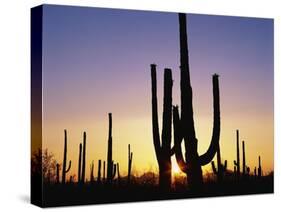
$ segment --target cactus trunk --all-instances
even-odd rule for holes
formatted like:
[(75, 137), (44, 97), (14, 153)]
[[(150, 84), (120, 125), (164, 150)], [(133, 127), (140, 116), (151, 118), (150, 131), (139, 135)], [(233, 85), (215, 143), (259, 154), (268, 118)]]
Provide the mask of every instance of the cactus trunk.
[(93, 160), (90, 166), (90, 182), (93, 183), (94, 181), (94, 162)]
[[(127, 178), (128, 180), (128, 184), (130, 184), (131, 174), (131, 170), (132, 164), (133, 154), (130, 149), (130, 143), (128, 146), (128, 174)], [(118, 172), (118, 176), (119, 174), (119, 164), (117, 164)]]
[[(220, 129), (220, 108), (219, 85), (218, 75), (214, 74), (212, 79), (213, 85), (213, 112), (214, 110), (213, 132), (211, 142), (207, 151), (203, 155), (199, 156), (197, 149), (198, 143), (195, 132), (193, 115), (192, 94), (192, 89), (190, 81), (189, 62), (186, 27), (186, 15), (181, 13), (179, 16), (180, 42), (180, 66), (181, 72), (180, 76), (181, 104), (181, 118), (179, 117), (178, 106), (173, 107), (174, 133), (175, 151), (177, 162), (181, 170), (186, 173), (189, 186), (193, 190), (198, 190), (202, 187), (203, 181), (202, 170), (201, 166), (205, 165), (211, 162), (217, 151), (219, 145)], [(185, 153), (185, 160), (184, 160), (181, 148), (181, 143), (183, 139), (186, 152)]]
[(83, 135), (83, 148), (82, 159), (82, 163), (81, 178), (81, 183), (84, 184), (85, 182), (85, 176), (86, 160), (86, 132), (84, 132)]
[(245, 143), (246, 142), (242, 141), (242, 154), (243, 152), (242, 157), (242, 163), (243, 167), (242, 172), (244, 178), (246, 174), (246, 163), (245, 148)]
[(261, 178), (262, 176), (262, 171), (261, 162), (261, 158), (259, 155), (258, 160), (259, 164), (258, 171), (258, 178)]
[(68, 168), (66, 168), (67, 160), (67, 132), (68, 131), (64, 130), (64, 153), (63, 160), (62, 175), (62, 184), (65, 184), (66, 180), (66, 173), (69, 172), (69, 171), (71, 167), (71, 159), (69, 162)]
[(116, 165), (112, 159), (113, 158), (112, 155), (112, 114), (110, 113), (108, 114), (109, 118), (109, 127), (108, 140), (108, 144), (107, 161), (107, 183), (111, 183), (116, 173)]
[(101, 160), (99, 160), (98, 163), (98, 173), (97, 182), (100, 183), (101, 183)]
[(173, 82), (171, 69), (165, 69), (164, 74), (164, 99), (163, 106), (162, 135), (161, 139), (162, 143), (160, 141), (158, 118), (157, 93), (157, 85), (156, 68), (156, 64), (151, 64), (152, 93), (152, 115), (153, 137), (153, 141), (157, 160), (159, 168), (159, 187), (165, 190), (169, 190), (171, 185), (171, 157), (172, 153), (171, 146), (171, 139), (172, 117), (172, 88)]
[(239, 130), (236, 130), (236, 151), (237, 159), (238, 160), (234, 161), (234, 163), (236, 167), (236, 174), (238, 180), (240, 177), (240, 159), (239, 144)]

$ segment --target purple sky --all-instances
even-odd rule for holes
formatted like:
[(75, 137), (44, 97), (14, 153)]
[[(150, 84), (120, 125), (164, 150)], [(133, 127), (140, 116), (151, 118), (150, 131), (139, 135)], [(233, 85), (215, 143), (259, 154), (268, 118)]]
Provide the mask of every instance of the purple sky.
[[(176, 13), (152, 12), (125, 10), (44, 5), (43, 25), (43, 107), (46, 144), (52, 146), (59, 143), (61, 149), (63, 128), (81, 132), (85, 129), (90, 129), (94, 133), (99, 133), (92, 127), (107, 122), (107, 112), (113, 112), (113, 120), (119, 121), (142, 120), (138, 125), (147, 125), (147, 131), (139, 131), (138, 140), (143, 134), (146, 140), (142, 144), (136, 143), (135, 148), (147, 146), (153, 159), (154, 151), (152, 146), (151, 123), (151, 94), (150, 63), (156, 63), (158, 70), (158, 94), (159, 118), (162, 112), (162, 89), (163, 71), (165, 67), (172, 68), (174, 81), (173, 92), (173, 104), (179, 104), (179, 43), (178, 18)], [(220, 78), (222, 123), (222, 139), (235, 139), (235, 129), (243, 129), (246, 141), (251, 138), (252, 146), (262, 148), (261, 142), (270, 142), (270, 151), (263, 154), (270, 154), (273, 150), (273, 19), (267, 19), (201, 15), (187, 14), (187, 26), (190, 57), (191, 81), (193, 87), (195, 120), (199, 133), (198, 138), (211, 137), (212, 113), (212, 90), (211, 77), (212, 73), (219, 73)], [(266, 135), (263, 141), (257, 141), (258, 135), (252, 136), (253, 132), (262, 132)], [(205, 151), (210, 139), (203, 142), (201, 151)], [(273, 156), (269, 161), (269, 167), (273, 167)], [(232, 151), (228, 148), (225, 143), (225, 151)], [(104, 124), (104, 132), (108, 124)], [(257, 156), (253, 153), (253, 159)], [(127, 143), (132, 141), (121, 141)]]

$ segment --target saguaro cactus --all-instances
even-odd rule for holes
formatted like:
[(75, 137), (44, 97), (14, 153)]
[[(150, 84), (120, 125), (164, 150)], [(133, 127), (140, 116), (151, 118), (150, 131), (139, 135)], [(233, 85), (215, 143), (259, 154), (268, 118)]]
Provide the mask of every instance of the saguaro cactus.
[(244, 177), (245, 177), (247, 170), (246, 162), (245, 147), (245, 143), (246, 142), (242, 141), (242, 154), (243, 152), (242, 157), (242, 162), (243, 166), (242, 173)]
[[(115, 175), (116, 171), (116, 165), (114, 169), (114, 163), (112, 159), (112, 114), (110, 113), (108, 114), (109, 120), (109, 127), (108, 140), (108, 144), (107, 161), (107, 182), (110, 183), (111, 183)], [(114, 172), (115, 169), (115, 174)]]
[[(128, 175), (127, 177), (128, 181), (128, 185), (130, 182), (131, 174), (131, 170), (132, 164), (133, 154), (130, 149), (130, 144), (128, 144)], [(118, 177), (119, 175), (119, 164), (117, 163)]]
[(85, 182), (85, 175), (86, 159), (86, 132), (84, 132), (83, 135), (83, 146), (80, 142), (79, 147), (79, 153), (78, 170), (78, 182), (84, 184)]
[[(208, 149), (203, 155), (199, 156), (197, 150), (198, 142), (196, 137), (193, 116), (192, 93), (192, 89), (190, 81), (188, 50), (186, 27), (186, 15), (181, 13), (179, 15), (180, 41), (180, 60), (181, 78), (180, 82), (181, 96), (181, 118), (179, 117), (178, 106), (173, 107), (174, 132), (175, 152), (177, 162), (181, 170), (187, 174), (187, 180), (191, 189), (193, 190), (197, 190), (201, 188), (203, 181), (201, 166), (205, 165), (211, 162), (218, 149), (220, 133), (220, 107), (219, 84), (219, 76), (215, 73), (212, 78), (213, 86), (213, 107), (214, 115), (212, 139)], [(185, 148), (185, 160), (184, 160), (181, 147), (182, 140), (184, 140)]]
[(94, 181), (94, 161), (92, 161), (92, 163), (90, 165), (90, 182), (93, 183)]
[(86, 159), (86, 132), (84, 132), (83, 135), (83, 151), (82, 162), (82, 166), (81, 181), (83, 183), (85, 183), (85, 175)]
[(261, 178), (262, 176), (262, 171), (261, 162), (261, 158), (259, 155), (258, 159), (259, 163), (258, 172), (258, 178)]
[(101, 183), (101, 160), (99, 160), (98, 163), (98, 175), (97, 182), (100, 183)]
[(64, 153), (63, 160), (62, 175), (62, 184), (65, 184), (66, 180), (66, 173), (69, 172), (69, 171), (71, 167), (71, 159), (69, 162), (68, 168), (66, 168), (67, 160), (67, 130), (64, 130)]
[(165, 189), (170, 189), (171, 183), (171, 156), (173, 153), (171, 149), (171, 139), (172, 117), (172, 88), (173, 82), (171, 69), (165, 69), (164, 74), (164, 100), (163, 104), (162, 135), (161, 139), (162, 143), (160, 140), (158, 120), (157, 92), (157, 85), (156, 68), (156, 64), (151, 64), (152, 93), (152, 119), (153, 135), (153, 139), (154, 147), (159, 168), (159, 184), (160, 188)]
[(220, 146), (218, 146), (217, 155), (217, 167), (216, 169), (214, 161), (212, 161), (212, 169), (214, 173), (217, 177), (217, 181), (218, 183), (222, 183), (224, 175), (225, 175), (227, 168), (227, 160), (224, 161), (224, 164), (221, 163), (221, 157), (220, 150)]
[(237, 160), (234, 161), (234, 164), (236, 168), (236, 175), (239, 180), (240, 174), (240, 159), (239, 144), (239, 130), (236, 130), (236, 150)]

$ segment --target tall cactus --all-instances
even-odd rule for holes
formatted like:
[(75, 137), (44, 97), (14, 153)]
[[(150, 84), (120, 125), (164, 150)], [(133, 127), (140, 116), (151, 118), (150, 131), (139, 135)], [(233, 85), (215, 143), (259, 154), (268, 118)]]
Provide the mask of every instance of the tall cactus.
[(242, 170), (243, 177), (245, 177), (247, 172), (246, 160), (245, 149), (245, 143), (246, 142), (242, 141), (242, 154), (243, 152), (242, 157), (242, 163), (243, 167)]
[[(127, 178), (128, 180), (128, 184), (130, 183), (131, 175), (131, 170), (132, 164), (133, 154), (130, 149), (130, 144), (128, 144), (128, 174)], [(119, 165), (117, 162), (118, 176), (119, 174)]]
[(105, 168), (106, 164), (105, 166), (105, 161), (103, 161), (103, 182), (105, 182)]
[(217, 169), (213, 160), (212, 163), (212, 169), (214, 173), (217, 177), (217, 181), (218, 183), (222, 183), (224, 175), (225, 175), (227, 168), (227, 160), (224, 161), (224, 164), (221, 163), (221, 161), (220, 146), (219, 144), (217, 151)]
[(81, 180), (82, 183), (85, 183), (85, 176), (86, 160), (86, 132), (84, 132), (83, 135), (83, 152), (82, 161)]
[(236, 152), (237, 158), (234, 162), (234, 164), (236, 168), (236, 174), (238, 180), (240, 176), (240, 159), (239, 144), (239, 130), (236, 130)]
[(165, 69), (164, 74), (164, 100), (163, 104), (162, 135), (161, 139), (162, 143), (160, 140), (158, 120), (157, 92), (157, 85), (156, 68), (156, 64), (151, 64), (152, 93), (152, 119), (153, 135), (153, 139), (154, 147), (159, 168), (159, 184), (160, 188), (165, 189), (165, 190), (170, 189), (171, 183), (171, 157), (173, 153), (171, 147), (171, 139), (172, 117), (172, 88), (173, 82), (172, 77), (172, 73), (171, 69)]
[(99, 160), (98, 163), (98, 173), (97, 182), (100, 183), (101, 183), (101, 160)]
[[(219, 76), (215, 73), (212, 78), (213, 86), (213, 107), (214, 115), (212, 139), (207, 152), (200, 156), (197, 151), (198, 143), (195, 132), (193, 116), (192, 93), (192, 89), (190, 81), (189, 64), (186, 25), (186, 15), (181, 13), (179, 15), (180, 41), (180, 66), (181, 72), (180, 76), (181, 102), (181, 119), (179, 116), (178, 106), (173, 106), (174, 133), (175, 151), (177, 163), (182, 171), (186, 173), (189, 185), (192, 190), (197, 190), (201, 188), (203, 183), (202, 169), (201, 167), (211, 162), (217, 151), (219, 145), (220, 129), (220, 107), (219, 84)], [(181, 147), (182, 140), (184, 140), (185, 148), (185, 160), (184, 160)]]
[(62, 175), (62, 184), (65, 184), (66, 180), (66, 173), (69, 172), (69, 171), (71, 167), (71, 159), (69, 162), (68, 168), (66, 168), (67, 160), (67, 130), (64, 130), (64, 153), (63, 160)]
[(112, 166), (111, 168), (112, 160), (112, 114), (110, 113), (108, 114), (109, 120), (109, 125), (108, 142), (108, 147), (107, 151), (108, 149), (107, 156), (107, 179), (108, 181), (111, 177), (112, 173)]
[(258, 171), (258, 178), (261, 178), (262, 176), (262, 171), (261, 162), (261, 158), (259, 155), (258, 160), (259, 164)]
[(86, 132), (84, 132), (83, 135), (83, 146), (80, 142), (79, 147), (79, 153), (78, 170), (78, 183), (84, 184), (85, 182), (85, 176), (86, 160)]

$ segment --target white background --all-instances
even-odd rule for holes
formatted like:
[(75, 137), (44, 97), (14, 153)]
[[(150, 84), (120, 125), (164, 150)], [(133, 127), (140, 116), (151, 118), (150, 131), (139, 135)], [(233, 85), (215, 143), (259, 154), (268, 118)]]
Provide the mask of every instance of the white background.
[(173, 211), (177, 210), (192, 211), (264, 211), (280, 211), (281, 193), (280, 179), (281, 161), (281, 147), (280, 143), (281, 133), (281, 112), (281, 83), (280, 64), (281, 56), (280, 52), (281, 24), (281, 7), (278, 0), (167, 0), (52, 0), (46, 1), (24, 0), (2, 0), (0, 6), (0, 143), (0, 211), (32, 211), (39, 210), (39, 208), (29, 204), (29, 190), (30, 184), (29, 180), (30, 140), (30, 7), (45, 3), (107, 7), (170, 11), (182, 11), (196, 13), (243, 16), (266, 17), (274, 18), (275, 36), (275, 139), (275, 195), (259, 195), (235, 197), (195, 199), (141, 203), (119, 204), (96, 206), (68, 207), (52, 209), (52, 210), (69, 211), (81, 210), (86, 211), (133, 211)]

